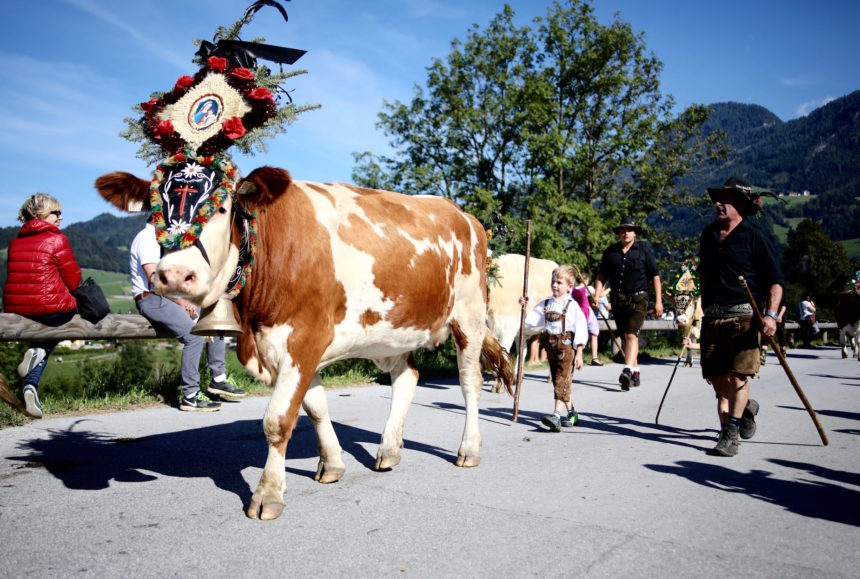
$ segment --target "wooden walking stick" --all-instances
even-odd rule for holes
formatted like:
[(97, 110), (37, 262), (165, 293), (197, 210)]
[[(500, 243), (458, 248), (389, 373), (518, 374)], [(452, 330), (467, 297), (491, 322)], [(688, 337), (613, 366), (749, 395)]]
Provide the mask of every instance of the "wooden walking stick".
[[(827, 446), (829, 442), (825, 432), (818, 418), (816, 413), (807, 399), (791, 370), (781, 350), (778, 346), (773, 336), (766, 336), (786, 374), (804, 406), (809, 414), (820, 436), (823, 445)], [(757, 319), (762, 328), (764, 327), (764, 322), (757, 304), (753, 295), (744, 277), (739, 275), (740, 285), (745, 289), (750, 303)]]
[[(524, 338), (525, 321), (527, 302), (521, 306), (521, 314), (517, 358), (517, 367), (516, 384), (512, 420), (517, 423), (518, 417), (518, 412), (520, 391), (523, 374)], [(528, 295), (528, 280), (530, 256), (531, 220), (527, 220), (527, 232), (523, 287), (523, 297), (527, 299)]]
[(571, 264), (575, 274), (579, 280), (584, 286), (589, 296), (594, 304), (598, 304), (596, 310), (597, 308), (598, 313), (603, 320), (618, 350), (623, 354), (624, 350), (620, 339), (616, 335), (610, 326), (607, 318), (603, 314), (599, 306), (599, 299), (591, 291), (585, 281), (579, 269), (575, 264)]

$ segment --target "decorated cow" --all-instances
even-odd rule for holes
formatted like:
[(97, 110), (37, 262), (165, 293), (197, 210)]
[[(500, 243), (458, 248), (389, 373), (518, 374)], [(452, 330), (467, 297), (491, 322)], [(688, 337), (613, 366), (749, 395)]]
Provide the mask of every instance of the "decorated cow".
[(156, 267), (155, 291), (210, 308), (228, 295), (239, 318), (238, 358), (253, 375), (275, 387), (262, 422), (269, 450), (263, 473), (246, 512), (250, 518), (275, 519), (284, 509), (286, 450), (302, 406), (315, 426), (320, 457), (315, 479), (326, 484), (341, 479), (345, 469), (318, 370), (345, 358), (368, 358), (392, 375), (392, 401), (376, 460), (376, 469), (388, 469), (400, 463), (404, 420), (419, 379), (412, 353), (417, 348), (433, 348), (453, 335), (465, 405), (465, 427), (455, 463), (463, 468), (479, 465), (481, 440), (478, 424), (478, 401), (482, 390), (481, 356), (510, 389), (510, 367), (501, 347), (486, 325), (487, 234), (479, 222), (447, 199), (413, 196), (346, 185), (295, 181), (286, 170), (261, 166), (242, 179), (225, 150), (241, 133), (270, 128), (280, 118), (270, 90), (262, 91), (269, 69), (254, 66), (253, 56), (273, 52), (223, 39), (205, 48), (196, 77), (184, 77), (171, 92), (151, 98), (137, 124), (151, 145), (161, 146), (165, 156), (148, 181), (123, 172), (104, 175), (95, 182), (102, 197), (123, 210), (149, 209), (164, 254)]
[(851, 289), (840, 293), (837, 299), (835, 311), (835, 319), (839, 333), (842, 358), (848, 358), (848, 348), (852, 348), (854, 358), (860, 361), (860, 271), (858, 271), (851, 283)]
[[(699, 341), (703, 315), (697, 271), (697, 263), (691, 259), (687, 259), (682, 263), (681, 270), (671, 288), (671, 292), (673, 296), (676, 315), (675, 320), (679, 334), (682, 338), (689, 337), (694, 343)], [(692, 350), (687, 347), (684, 367), (692, 367)]]
[[(500, 344), (510, 351), (519, 332), (522, 308), (518, 301), (523, 292), (525, 256), (518, 254), (506, 254), (493, 258), (496, 273), (495, 282), (490, 284), (487, 319), (488, 326)], [(536, 258), (529, 258), (528, 293), (529, 303), (534, 304), (552, 294), (551, 287), (551, 272), (559, 265), (552, 261)], [(492, 389), (493, 392), (501, 392), (501, 384), (497, 379)], [(526, 339), (535, 334), (526, 328), (525, 335)]]

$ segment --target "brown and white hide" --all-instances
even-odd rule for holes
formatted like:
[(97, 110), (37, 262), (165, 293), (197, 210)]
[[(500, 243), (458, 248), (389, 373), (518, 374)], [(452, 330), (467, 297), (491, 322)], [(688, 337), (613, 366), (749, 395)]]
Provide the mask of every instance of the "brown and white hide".
[[(681, 338), (688, 337), (694, 342), (699, 342), (703, 315), (703, 310), (701, 304), (701, 297), (687, 294), (687, 299), (680, 300), (681, 294), (675, 296), (676, 311), (677, 315), (675, 320), (678, 332)], [(693, 361), (692, 350), (687, 347), (684, 367), (692, 367)]]
[(836, 305), (835, 312), (835, 319), (839, 333), (842, 358), (848, 358), (848, 347), (852, 349), (853, 353), (852, 357), (860, 361), (860, 324), (860, 295), (852, 291), (847, 291), (839, 294)]
[[(262, 167), (238, 184), (239, 199), (228, 201), (209, 221), (199, 237), (209, 257), (208, 264), (198, 248), (192, 247), (164, 255), (157, 266), (155, 292), (184, 298), (204, 307), (221, 297), (238, 262), (238, 233), (231, 215), (234, 202), (258, 216), (258, 242), (256, 259), (245, 287), (234, 301), (243, 331), (238, 343), (237, 355), (251, 373), (275, 387), (262, 422), (269, 450), (261, 480), (249, 502), (248, 517), (276, 518), (284, 511), (285, 454), (302, 406), (316, 428), (320, 458), (315, 479), (324, 483), (340, 480), (345, 470), (341, 449), (331, 421), (318, 369), (346, 358), (368, 358), (392, 375), (391, 407), (377, 455), (376, 469), (388, 469), (400, 463), (405, 416), (416, 389), (418, 375), (412, 353), (417, 348), (432, 348), (453, 334), (465, 404), (465, 425), (456, 461), (457, 466), (478, 466), (481, 438), (478, 427), (478, 402), (482, 388), (481, 356), (491, 361), (490, 369), (503, 376), (510, 392), (510, 367), (501, 347), (486, 326), (486, 233), (480, 223), (448, 200), (430, 196), (412, 196), (339, 184), (293, 181), (286, 170)], [(105, 197), (118, 197), (116, 179), (106, 178)]]
[[(488, 326), (502, 347), (512, 353), (514, 340), (518, 342), (522, 307), (518, 300), (523, 294), (525, 256), (518, 254), (505, 254), (492, 259), (497, 268), (497, 282), (490, 285), (487, 318)], [(529, 308), (536, 306), (540, 300), (552, 295), (551, 284), (552, 271), (559, 266), (553, 261), (530, 257), (529, 262), (528, 289)], [(501, 391), (501, 384), (497, 378), (491, 390), (495, 393)], [(538, 333), (525, 328), (525, 339)]]

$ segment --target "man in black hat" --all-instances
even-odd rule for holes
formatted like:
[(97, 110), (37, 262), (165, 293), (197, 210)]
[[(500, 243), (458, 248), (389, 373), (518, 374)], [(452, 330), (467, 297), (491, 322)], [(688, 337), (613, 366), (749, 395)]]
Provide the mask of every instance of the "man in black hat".
[[(716, 220), (704, 228), (700, 242), (700, 286), (704, 316), (700, 339), (702, 375), (713, 387), (717, 395), (721, 431), (718, 443), (708, 454), (719, 456), (734, 456), (738, 451), (738, 438), (750, 439), (756, 431), (755, 417), (759, 409), (758, 402), (749, 398), (749, 378), (759, 371), (760, 332), (773, 337), (777, 328), (778, 308), (782, 297), (784, 282), (776, 254), (768, 239), (745, 218), (757, 213), (760, 203), (760, 195), (769, 193), (754, 192), (748, 183), (733, 176), (720, 187), (707, 189), (715, 204)], [(758, 304), (766, 303), (763, 329), (753, 319), (754, 313), (745, 290), (739, 283), (739, 276), (743, 276)]]
[(655, 258), (646, 247), (636, 242), (636, 236), (643, 231), (632, 216), (622, 219), (620, 225), (613, 229), (619, 236), (619, 242), (610, 245), (603, 255), (596, 279), (594, 296), (601, 296), (604, 285), (608, 282), (612, 289), (611, 304), (616, 326), (622, 335), (625, 365), (619, 379), (622, 390), (627, 391), (632, 386), (636, 387), (640, 385), (640, 374), (638, 364), (638, 335), (645, 318), (648, 302), (648, 283), (653, 283), (655, 294), (655, 318), (663, 314), (662, 295), (662, 286)]

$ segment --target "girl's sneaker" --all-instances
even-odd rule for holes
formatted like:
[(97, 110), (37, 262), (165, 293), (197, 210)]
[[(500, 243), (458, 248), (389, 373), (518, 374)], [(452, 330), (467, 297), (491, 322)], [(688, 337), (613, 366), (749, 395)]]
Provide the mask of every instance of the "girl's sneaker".
[(43, 348), (29, 348), (25, 353), (23, 357), (22, 362), (18, 365), (17, 370), (18, 375), (22, 378), (24, 378), (37, 366), (45, 359), (46, 352)]
[(26, 410), (28, 415), (34, 418), (43, 418), (43, 412), (36, 388), (33, 384), (26, 384), (23, 389), (24, 398)]

